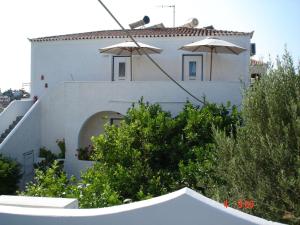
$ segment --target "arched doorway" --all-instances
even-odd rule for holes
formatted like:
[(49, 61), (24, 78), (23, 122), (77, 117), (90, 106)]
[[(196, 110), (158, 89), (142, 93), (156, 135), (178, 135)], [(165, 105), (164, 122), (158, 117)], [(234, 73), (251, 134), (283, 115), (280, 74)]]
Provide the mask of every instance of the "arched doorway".
[(79, 148), (84, 148), (90, 145), (91, 145), (91, 138), (92, 136), (96, 136), (104, 132), (104, 125), (108, 123), (111, 124), (119, 125), (119, 124), (123, 117), (120, 113), (111, 111), (103, 111), (95, 114), (88, 118), (82, 127), (79, 134), (78, 145)]

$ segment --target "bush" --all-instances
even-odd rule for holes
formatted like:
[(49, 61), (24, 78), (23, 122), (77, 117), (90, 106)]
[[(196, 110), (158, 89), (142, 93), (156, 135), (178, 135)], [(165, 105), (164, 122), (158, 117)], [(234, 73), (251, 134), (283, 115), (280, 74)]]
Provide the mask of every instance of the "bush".
[(225, 185), (219, 188), (220, 196), (230, 199), (249, 198), (255, 200), (255, 207), (250, 212), (258, 216), (277, 221), (299, 224), (300, 218), (300, 206), (299, 202), (300, 196), (300, 122), (300, 73), (296, 75), (291, 58), (287, 52), (282, 59), (278, 61), (278, 69), (273, 69), (251, 88), (246, 92), (244, 100), (242, 113), (244, 120), (244, 126), (238, 129), (236, 138), (232, 137), (230, 138), (219, 132), (216, 135), (216, 139), (219, 150), (219, 172), (224, 178), (227, 181)]
[(76, 149), (77, 153), (76, 155), (79, 160), (85, 160), (90, 161), (92, 160), (91, 157), (93, 153), (94, 149), (93, 151), (93, 147), (94, 146), (90, 145), (89, 146), (77, 149), (77, 151)]
[(68, 178), (61, 168), (58, 161), (55, 160), (51, 166), (46, 170), (36, 169), (35, 174), (34, 181), (27, 184), (24, 192), (21, 192), (20, 195), (38, 196), (43, 197), (76, 197), (74, 190), (73, 183), (76, 183), (76, 179), (74, 177)]
[(169, 113), (162, 110), (160, 106), (156, 104), (152, 105), (140, 101), (138, 105), (131, 108), (119, 128), (107, 125), (105, 128), (105, 133), (92, 139), (95, 153), (93, 159), (99, 161), (94, 167), (88, 170), (95, 173), (102, 174), (106, 177), (105, 181), (110, 188), (118, 193), (121, 200), (128, 199), (139, 200), (161, 195), (178, 189), (185, 186), (191, 187), (205, 194), (218, 183), (223, 181), (215, 172), (217, 160), (215, 156), (214, 148), (212, 148), (213, 138), (212, 128), (215, 126), (227, 133), (235, 133), (236, 125), (240, 120), (236, 107), (229, 108), (222, 105), (208, 104), (200, 108), (187, 103), (182, 112), (175, 119)]
[(21, 177), (22, 177), (21, 172), (21, 167), (19, 163), (0, 154), (0, 195), (6, 195), (15, 194), (18, 188), (18, 184)]
[(215, 170), (217, 162), (215, 147), (213, 149), (213, 126), (223, 130), (228, 134), (235, 134), (236, 126), (239, 122), (240, 118), (235, 107), (226, 107), (222, 105), (208, 104), (202, 107), (196, 107), (189, 103), (185, 105), (184, 110), (174, 119), (169, 112), (164, 112), (158, 104), (153, 105), (140, 101), (138, 105), (130, 108), (124, 120), (119, 127), (107, 124), (104, 133), (93, 139), (93, 158), (97, 162), (81, 176), (81, 180), (77, 181), (73, 178), (69, 180), (56, 163), (46, 171), (37, 170), (34, 182), (29, 184), (23, 194), (38, 196), (65, 196), (78, 198), (80, 207), (87, 208), (102, 207), (120, 204), (125, 201), (131, 200), (135, 201), (165, 194), (183, 187), (188, 186), (206, 194), (212, 194), (212, 190), (219, 182), (223, 182)]
[[(61, 151), (57, 154), (53, 153), (52, 151), (47, 149), (44, 147), (40, 148), (39, 153), (39, 157), (44, 158), (42, 161), (34, 164), (34, 168), (37, 169), (44, 171), (51, 167), (55, 160), (62, 159), (64, 159), (66, 150), (65, 147), (65, 140), (63, 139), (57, 139), (56, 142), (60, 150)], [(58, 162), (60, 167), (63, 168), (64, 161), (63, 160), (59, 160)]]

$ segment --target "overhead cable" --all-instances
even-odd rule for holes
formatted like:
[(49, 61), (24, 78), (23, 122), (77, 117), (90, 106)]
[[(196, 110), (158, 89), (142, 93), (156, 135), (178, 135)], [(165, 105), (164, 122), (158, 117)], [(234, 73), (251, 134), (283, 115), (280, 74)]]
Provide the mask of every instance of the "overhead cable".
[[(152, 63), (165, 75), (173, 82), (184, 91), (193, 98), (199, 102), (203, 104), (207, 104), (203, 101), (197, 97), (185, 88), (180, 84), (171, 76), (151, 57), (146, 51), (143, 52)], [(138, 43), (130, 33), (129, 30), (125, 29), (115, 16), (112, 13), (101, 0), (98, 0), (98, 1), (104, 8), (115, 21), (126, 34), (136, 45), (136, 46), (140, 48), (141, 47)]]

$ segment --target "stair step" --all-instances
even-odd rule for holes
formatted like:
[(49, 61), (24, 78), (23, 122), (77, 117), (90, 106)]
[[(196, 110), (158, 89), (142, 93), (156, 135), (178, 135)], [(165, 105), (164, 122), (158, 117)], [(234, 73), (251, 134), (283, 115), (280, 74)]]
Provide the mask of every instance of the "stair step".
[(3, 140), (6, 136), (3, 132), (0, 137), (1, 138), (3, 138)]

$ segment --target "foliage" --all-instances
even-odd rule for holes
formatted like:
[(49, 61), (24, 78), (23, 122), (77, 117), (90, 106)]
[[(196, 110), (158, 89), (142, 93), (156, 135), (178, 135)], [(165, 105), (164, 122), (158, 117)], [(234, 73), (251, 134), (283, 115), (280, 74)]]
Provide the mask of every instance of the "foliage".
[(18, 193), (21, 195), (37, 196), (44, 197), (74, 197), (75, 195), (73, 191), (74, 189), (72, 183), (76, 181), (74, 177), (68, 179), (66, 175), (62, 170), (60, 166), (58, 161), (54, 160), (53, 164), (46, 170), (36, 169), (35, 174), (34, 181), (27, 184), (24, 192)]
[(92, 160), (91, 157), (93, 153), (94, 152), (93, 147), (94, 146), (90, 145), (89, 146), (77, 149), (76, 152), (77, 150), (77, 158), (80, 160), (88, 160), (88, 161)]
[[(124, 202), (145, 199), (179, 189), (185, 186), (189, 186), (206, 194), (211, 194), (210, 190), (218, 183), (223, 182), (215, 170), (217, 161), (216, 152), (213, 146), (213, 127), (223, 130), (228, 134), (236, 134), (236, 124), (239, 124), (240, 118), (236, 108), (234, 107), (212, 104), (207, 104), (202, 107), (197, 107), (188, 102), (181, 113), (175, 118), (168, 112), (163, 111), (159, 105), (145, 103), (141, 100), (138, 105), (130, 108), (124, 120), (119, 127), (107, 124), (103, 134), (93, 138), (93, 145), (94, 153), (92, 158), (96, 161), (94, 165), (81, 175), (81, 180), (68, 180), (63, 172), (58, 170), (57, 164), (46, 171), (38, 170), (34, 183), (28, 185), (24, 194), (28, 195), (63, 196), (75, 197), (79, 199), (80, 207), (87, 208), (115, 205)], [(87, 151), (83, 152), (80, 157), (84, 158)]]
[(244, 100), (242, 113), (244, 120), (244, 126), (238, 129), (236, 138), (232, 137), (227, 137), (221, 132), (216, 132), (216, 139), (219, 150), (219, 172), (224, 177), (227, 182), (224, 186), (219, 188), (220, 197), (231, 199), (248, 198), (255, 200), (255, 206), (251, 213), (272, 220), (298, 224), (300, 220), (300, 206), (299, 202), (300, 196), (300, 73), (296, 74), (290, 55), (286, 52), (281, 60), (277, 60), (277, 68), (273, 69), (251, 88), (246, 92)]
[(16, 161), (3, 156), (4, 155), (0, 154), (0, 195), (2, 195), (15, 194), (15, 193), (18, 188), (18, 184), (21, 177), (22, 177), (21, 172), (21, 168), (20, 164), (16, 162)]
[(53, 164), (46, 170), (36, 169), (35, 174), (34, 181), (27, 184), (24, 192), (18, 193), (21, 195), (33, 196), (54, 197), (77, 198), (79, 202), (79, 206), (82, 208), (90, 208), (102, 206), (107, 206), (119, 204), (121, 203), (118, 194), (112, 190), (105, 182), (105, 177), (91, 170), (83, 174), (81, 182), (77, 180), (73, 176), (69, 178), (67, 176), (63, 171), (58, 161), (54, 160)]
[[(39, 153), (39, 157), (44, 158), (42, 161), (35, 164), (34, 163), (34, 167), (39, 169), (45, 171), (52, 165), (55, 160), (61, 159), (65, 158), (65, 150), (66, 152), (65, 144), (65, 140), (63, 139), (58, 139), (56, 142), (60, 150), (61, 151), (57, 154), (53, 153), (52, 151), (47, 149), (44, 147), (40, 148)], [(63, 167), (63, 165), (64, 161), (60, 160), (58, 162), (61, 168)]]
[(75, 188), (77, 197), (79, 201), (80, 208), (91, 208), (104, 207), (121, 204), (120, 196), (119, 196), (118, 192), (113, 190), (107, 181), (109, 176), (103, 172), (99, 167), (99, 163), (93, 167), (96, 169), (89, 169), (84, 173), (82, 174), (81, 179), (77, 184)]
[(22, 98), (29, 98), (30, 96), (30, 94), (24, 90), (23, 89), (15, 90), (9, 89), (5, 91), (2, 94), (2, 95), (10, 97), (10, 99), (11, 101), (16, 100), (20, 100)]
[(65, 156), (66, 148), (65, 144), (65, 140), (63, 139), (57, 139), (56, 142), (60, 150), (60, 153), (58, 154), (58, 158), (63, 158), (64, 160)]
[(121, 200), (127, 199), (138, 200), (144, 199), (155, 196), (161, 195), (185, 186), (191, 187), (203, 193), (217, 183), (222, 181), (215, 172), (214, 169), (217, 162), (215, 155), (216, 153), (212, 147), (213, 140), (212, 131), (213, 126), (217, 127), (227, 133), (231, 133), (235, 134), (236, 124), (241, 120), (235, 106), (231, 108), (214, 104), (208, 104), (202, 107), (195, 107), (191, 103), (187, 103), (183, 110), (177, 117), (173, 118), (170, 113), (163, 111), (160, 106), (156, 104), (152, 105), (140, 101), (138, 105), (130, 108), (124, 120), (119, 127), (106, 125), (104, 134), (92, 139), (95, 150), (94, 159), (98, 162), (94, 167), (89, 170), (107, 177), (106, 182), (112, 189), (118, 192)]

